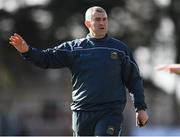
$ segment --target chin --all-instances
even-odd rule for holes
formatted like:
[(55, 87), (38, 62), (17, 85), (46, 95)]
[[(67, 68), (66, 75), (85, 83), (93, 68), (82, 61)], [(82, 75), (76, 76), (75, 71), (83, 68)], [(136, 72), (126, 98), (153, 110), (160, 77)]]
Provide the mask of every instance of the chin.
[(96, 37), (100, 38), (104, 38), (106, 36), (104, 35), (99, 35)]
[(107, 33), (104, 33), (100, 35), (102, 38), (106, 36)]

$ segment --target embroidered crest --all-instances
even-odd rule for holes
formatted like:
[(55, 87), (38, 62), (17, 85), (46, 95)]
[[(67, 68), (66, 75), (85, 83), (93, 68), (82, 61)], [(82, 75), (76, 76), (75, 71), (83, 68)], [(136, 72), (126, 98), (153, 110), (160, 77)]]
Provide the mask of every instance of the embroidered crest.
[(106, 129), (108, 130), (105, 132), (109, 135), (113, 135), (115, 131), (114, 127), (110, 126)]
[(118, 53), (114, 51), (112, 51), (111, 54), (111, 59), (118, 59)]

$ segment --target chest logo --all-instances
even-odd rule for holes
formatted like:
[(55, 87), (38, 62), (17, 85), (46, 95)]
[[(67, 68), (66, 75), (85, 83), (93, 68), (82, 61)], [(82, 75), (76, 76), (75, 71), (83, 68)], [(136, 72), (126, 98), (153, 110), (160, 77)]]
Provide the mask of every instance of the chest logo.
[(111, 54), (111, 59), (118, 59), (118, 53), (114, 51), (112, 51)]
[(115, 128), (110, 126), (109, 126), (106, 132), (107, 134), (112, 136), (113, 134), (114, 136)]

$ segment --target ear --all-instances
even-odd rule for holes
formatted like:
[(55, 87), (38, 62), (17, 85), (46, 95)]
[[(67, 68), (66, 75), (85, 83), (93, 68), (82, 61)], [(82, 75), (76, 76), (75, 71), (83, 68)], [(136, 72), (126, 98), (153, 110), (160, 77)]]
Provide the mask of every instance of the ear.
[(88, 28), (90, 28), (90, 21), (85, 20), (87, 21), (85, 21), (85, 26)]

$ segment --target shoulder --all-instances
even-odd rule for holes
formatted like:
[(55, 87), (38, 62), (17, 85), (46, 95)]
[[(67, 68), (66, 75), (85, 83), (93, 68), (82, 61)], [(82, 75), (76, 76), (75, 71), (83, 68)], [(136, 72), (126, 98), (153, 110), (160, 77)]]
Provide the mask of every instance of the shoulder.
[(86, 38), (78, 38), (80, 39), (76, 39), (69, 41), (64, 42), (56, 47), (57, 48), (62, 50), (66, 50), (71, 51), (75, 48), (73, 47), (77, 47), (80, 46), (85, 40), (86, 42)]
[(118, 49), (119, 50), (126, 52), (129, 52), (130, 50), (126, 43), (118, 39), (112, 37), (110, 40), (113, 47)]

